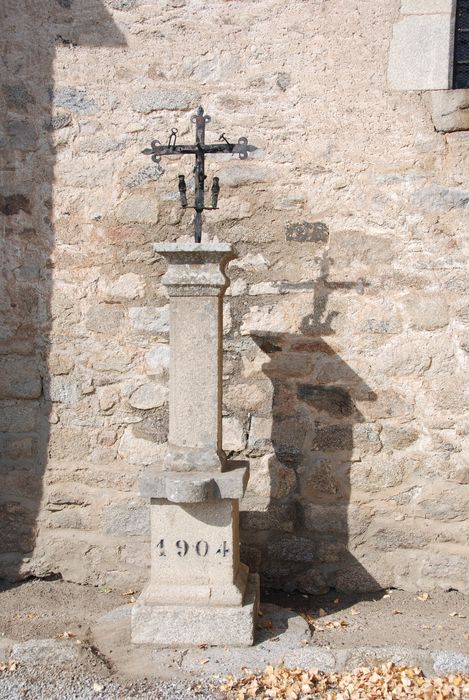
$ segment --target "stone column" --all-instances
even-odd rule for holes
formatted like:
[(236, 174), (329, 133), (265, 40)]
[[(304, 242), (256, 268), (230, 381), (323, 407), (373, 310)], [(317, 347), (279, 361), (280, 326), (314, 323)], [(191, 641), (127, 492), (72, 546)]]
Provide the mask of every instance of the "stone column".
[(234, 256), (230, 245), (218, 243), (200, 244), (157, 244), (154, 250), (166, 258), (169, 267), (163, 279), (170, 297), (170, 390), (169, 401), (170, 423), (167, 455), (160, 469), (153, 467), (143, 474), (139, 484), (140, 494), (151, 499), (151, 580), (132, 609), (132, 642), (165, 646), (196, 646), (200, 644), (246, 646), (253, 644), (254, 618), (257, 612), (258, 581), (239, 560), (239, 500), (244, 493), (248, 478), (248, 469), (245, 463), (228, 463), (222, 450), (221, 421), (222, 393), (222, 299), (229, 282), (224, 272), (226, 264)]
[(168, 269), (162, 280), (170, 295), (170, 375), (169, 404), (170, 408), (168, 453), (165, 462), (165, 469), (175, 471), (223, 470), (225, 461), (221, 445), (221, 380), (222, 358), (222, 299), (228, 284), (224, 271), (227, 262), (234, 257), (230, 244), (161, 244), (154, 247), (155, 251), (165, 257), (168, 262)]

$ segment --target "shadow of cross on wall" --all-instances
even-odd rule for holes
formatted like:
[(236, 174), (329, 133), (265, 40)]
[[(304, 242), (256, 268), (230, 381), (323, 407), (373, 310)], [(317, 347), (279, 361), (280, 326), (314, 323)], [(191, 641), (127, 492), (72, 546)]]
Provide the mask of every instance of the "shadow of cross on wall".
[(73, 309), (51, 309), (52, 285), (52, 255), (55, 239), (53, 220), (54, 194), (54, 165), (61, 138), (57, 135), (95, 114), (99, 126), (99, 99), (90, 95), (86, 85), (86, 81), (105, 82), (105, 75), (86, 76), (86, 61), (80, 55), (82, 85), (54, 86), (54, 63), (57, 49), (79, 53), (82, 47), (123, 47), (127, 43), (101, 0), (1, 0), (0, 7), (1, 76), (0, 83), (0, 217), (1, 222), (0, 323), (0, 474), (2, 486), (0, 495), (0, 576), (13, 580), (29, 575), (28, 556), (35, 547), (38, 513), (42, 496), (44, 472), (47, 460), (51, 406), (49, 391), (48, 361), (51, 344), (51, 330), (60, 341), (60, 313), (73, 313)]
[[(381, 586), (353, 554), (354, 547), (363, 543), (363, 536), (370, 523), (371, 513), (366, 503), (351, 503), (351, 473), (362, 456), (377, 453), (381, 448), (378, 431), (367, 421), (357, 406), (363, 402), (376, 401), (376, 394), (339, 355), (336, 349), (320, 336), (334, 335), (332, 322), (336, 315), (327, 312), (327, 299), (331, 289), (357, 289), (357, 283), (328, 283), (328, 262), (324, 261), (322, 272), (316, 284), (313, 311), (300, 321), (300, 334), (266, 332), (252, 333), (253, 339), (266, 355), (262, 370), (273, 385), (271, 441), (274, 454), (269, 461), (269, 475), (272, 493), (266, 511), (243, 511), (241, 520), (243, 540), (248, 561), (256, 549), (261, 552), (258, 568), (266, 585), (289, 591), (297, 590), (313, 594), (322, 594), (332, 588), (343, 591), (366, 592), (381, 590)], [(358, 291), (364, 287), (360, 281)]]

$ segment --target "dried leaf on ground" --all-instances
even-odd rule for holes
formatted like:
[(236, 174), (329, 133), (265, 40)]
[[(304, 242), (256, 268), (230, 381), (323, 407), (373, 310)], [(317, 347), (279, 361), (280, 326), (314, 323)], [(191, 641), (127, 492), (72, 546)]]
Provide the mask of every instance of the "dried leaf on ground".
[(268, 666), (263, 673), (254, 674), (245, 668), (245, 678), (238, 679), (233, 676), (228, 676), (220, 687), (228, 700), (245, 700), (252, 697), (262, 700), (307, 700), (311, 698), (320, 698), (326, 700), (397, 700), (404, 699), (438, 700), (446, 698), (461, 700), (469, 693), (469, 675), (455, 674), (440, 678), (425, 678), (422, 671), (417, 668), (400, 667), (388, 662), (376, 668), (365, 667), (339, 674), (322, 672), (316, 669), (305, 671), (298, 668), (292, 669)]
[(315, 628), (316, 631), (324, 631), (325, 628), (332, 629), (338, 629), (347, 627), (349, 623), (346, 620), (343, 619), (339, 620), (327, 620), (322, 623), (322, 627), (316, 624)]
[(256, 625), (258, 629), (271, 629), (273, 628), (273, 624), (271, 620), (270, 619), (266, 619), (259, 622)]
[(415, 598), (421, 601), (426, 601), (430, 599), (431, 597), (429, 593), (425, 592), (424, 592), (420, 594)]
[(315, 617), (312, 615), (308, 613), (303, 613), (301, 614), (309, 626), (313, 625), (313, 624), (315, 621)]
[(4, 663), (0, 663), (0, 672), (12, 672), (16, 671), (18, 665), (16, 661), (15, 660), (11, 660)]

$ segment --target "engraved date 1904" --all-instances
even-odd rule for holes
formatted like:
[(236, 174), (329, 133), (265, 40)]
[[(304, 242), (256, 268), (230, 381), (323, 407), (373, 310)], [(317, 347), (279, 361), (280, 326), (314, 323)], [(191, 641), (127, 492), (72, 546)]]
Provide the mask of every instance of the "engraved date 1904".
[(156, 544), (156, 549), (160, 557), (165, 557), (170, 550), (175, 551), (178, 557), (184, 557), (193, 550), (197, 556), (203, 558), (213, 552), (217, 555), (225, 557), (229, 554), (230, 550), (226, 541), (224, 541), (215, 549), (216, 546), (211, 548), (208, 542), (204, 540), (199, 540), (194, 544), (190, 544), (185, 540), (178, 540), (173, 543), (167, 544), (163, 538)]

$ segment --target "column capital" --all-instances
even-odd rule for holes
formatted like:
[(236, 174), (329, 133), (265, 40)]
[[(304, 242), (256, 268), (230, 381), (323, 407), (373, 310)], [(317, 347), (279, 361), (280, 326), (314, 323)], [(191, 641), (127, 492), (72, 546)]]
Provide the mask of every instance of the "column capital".
[(225, 274), (225, 268), (228, 262), (236, 257), (233, 247), (226, 243), (156, 243), (153, 247), (154, 251), (166, 259), (168, 263), (168, 268), (161, 281), (167, 289), (169, 296), (217, 296), (222, 295), (230, 282)]

